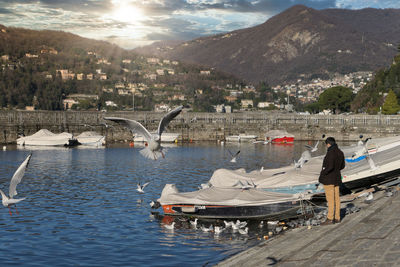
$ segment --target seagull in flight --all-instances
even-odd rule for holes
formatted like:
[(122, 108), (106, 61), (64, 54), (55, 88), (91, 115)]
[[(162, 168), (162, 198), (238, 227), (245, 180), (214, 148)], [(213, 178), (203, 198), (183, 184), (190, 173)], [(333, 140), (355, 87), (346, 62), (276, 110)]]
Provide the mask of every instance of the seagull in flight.
[(183, 106), (179, 106), (166, 114), (161, 120), (159, 124), (158, 129), (156, 134), (152, 134), (140, 123), (136, 121), (123, 118), (115, 117), (105, 117), (104, 119), (119, 123), (129, 129), (133, 132), (142, 135), (146, 140), (149, 145), (139, 152), (145, 157), (156, 160), (160, 155), (165, 158), (163, 151), (163, 147), (161, 145), (161, 136), (163, 132), (169, 123), (183, 110)]
[(14, 196), (18, 195), (17, 194), (16, 186), (17, 188), (17, 186), (21, 181), (25, 173), (25, 171), (29, 163), (32, 154), (30, 154), (19, 167), (16, 171), (11, 179), (9, 189), (9, 197), (7, 197), (5, 193), (1, 190), (0, 191), (2, 198), (2, 203), (4, 207), (8, 207), (10, 215), (12, 215), (11, 211), (10, 206), (14, 205), (15, 207), (16, 212), (18, 215), (17, 207), (16, 209), (16, 204), (25, 199), (26, 198), (14, 199)]
[(141, 183), (137, 184), (137, 189), (136, 189), (138, 192), (143, 194), (144, 192), (145, 194), (144, 189), (149, 183), (148, 181), (147, 183), (146, 183), (142, 185), (140, 184)]
[(318, 150), (319, 140), (318, 140), (316, 144), (313, 146), (315, 147), (313, 147), (309, 145), (305, 145), (306, 148), (310, 150), (310, 152), (316, 152)]
[(228, 148), (227, 150), (228, 152), (232, 158), (231, 158), (230, 162), (232, 163), (236, 163), (237, 156), (239, 155), (240, 151), (241, 150), (237, 151), (234, 155)]

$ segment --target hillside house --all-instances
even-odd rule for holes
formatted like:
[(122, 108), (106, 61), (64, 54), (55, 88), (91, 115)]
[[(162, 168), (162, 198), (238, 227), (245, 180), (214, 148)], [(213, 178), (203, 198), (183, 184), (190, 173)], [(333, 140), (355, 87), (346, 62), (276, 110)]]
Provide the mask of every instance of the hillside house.
[(160, 75), (161, 76), (165, 74), (163, 69), (157, 69), (156, 71), (157, 75)]
[(241, 106), (244, 108), (252, 108), (253, 106), (253, 100), (249, 99), (242, 99), (241, 102)]
[(75, 73), (71, 73), (70, 71), (66, 69), (61, 69), (63, 70), (58, 70), (55, 72), (60, 73), (61, 77), (63, 80), (74, 79), (75, 77)]
[(157, 58), (147, 58), (147, 63), (152, 64), (157, 64), (161, 61)]
[(168, 112), (170, 109), (169, 105), (161, 103), (162, 104), (155, 104), (154, 107), (154, 111), (157, 112)]

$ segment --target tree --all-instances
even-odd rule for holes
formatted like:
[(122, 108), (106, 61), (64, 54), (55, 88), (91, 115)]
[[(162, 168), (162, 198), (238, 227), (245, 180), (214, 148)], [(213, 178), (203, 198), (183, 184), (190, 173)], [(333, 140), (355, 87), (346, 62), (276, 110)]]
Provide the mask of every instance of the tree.
[(398, 103), (397, 97), (393, 90), (390, 90), (386, 98), (382, 108), (382, 113), (386, 115), (390, 115), (395, 114), (400, 110), (400, 107)]
[(354, 97), (354, 95), (351, 88), (340, 86), (335, 86), (337, 87), (332, 87), (325, 90), (319, 97), (318, 102), (320, 109), (328, 109), (332, 110), (336, 114), (342, 112), (346, 112), (350, 111), (350, 105)]

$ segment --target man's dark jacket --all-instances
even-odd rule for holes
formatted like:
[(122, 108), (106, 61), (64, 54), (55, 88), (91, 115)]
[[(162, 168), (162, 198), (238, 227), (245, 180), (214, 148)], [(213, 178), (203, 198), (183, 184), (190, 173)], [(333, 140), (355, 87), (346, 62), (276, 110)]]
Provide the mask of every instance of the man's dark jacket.
[(344, 154), (338, 147), (336, 143), (328, 148), (327, 153), (323, 161), (323, 164), (319, 179), (319, 182), (325, 185), (333, 185), (338, 186), (341, 182), (341, 175), (340, 170), (342, 170), (345, 166)]

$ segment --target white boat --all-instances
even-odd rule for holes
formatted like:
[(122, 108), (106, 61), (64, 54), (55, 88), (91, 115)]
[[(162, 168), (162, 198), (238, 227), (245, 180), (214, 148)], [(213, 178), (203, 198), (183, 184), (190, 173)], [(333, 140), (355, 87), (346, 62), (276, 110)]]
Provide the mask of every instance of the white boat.
[(65, 132), (58, 134), (53, 133), (50, 131), (46, 129), (42, 129), (40, 130), (34, 134), (29, 136), (24, 136), (17, 139), (17, 145), (24, 146), (73, 146), (78, 145), (78, 141), (74, 138), (72, 134)]
[(256, 135), (247, 135), (242, 134), (238, 135), (234, 135), (228, 136), (225, 138), (227, 142), (252, 142), (256, 141), (257, 137)]
[[(356, 189), (368, 187), (377, 184), (382, 183), (395, 178), (400, 175), (400, 136), (375, 139), (371, 139), (364, 143), (354, 146), (342, 147), (341, 150), (345, 153), (346, 167), (341, 172), (343, 177), (342, 182), (350, 189)], [(293, 193), (302, 190), (316, 189), (323, 161), (324, 156), (308, 157), (300, 166), (298, 162), (285, 167), (274, 169), (256, 170), (251, 172), (247, 172), (243, 169), (234, 170), (220, 169), (215, 171), (208, 183), (209, 185), (217, 187), (239, 187), (245, 184), (254, 184), (255, 188), (283, 192), (289, 192), (286, 190), (291, 189)]]
[(105, 136), (99, 134), (93, 131), (86, 131), (84, 132), (83, 132), (79, 135), (76, 138), (81, 145), (90, 146), (95, 146), (99, 147), (100, 146), (105, 145), (106, 141), (105, 140)]
[(310, 200), (313, 194), (289, 194), (274, 192), (270, 192), (253, 188), (225, 188), (213, 187), (202, 189), (197, 191), (180, 193), (173, 184), (166, 184), (162, 192), (161, 196), (157, 201), (163, 209), (165, 215), (182, 216), (187, 216), (203, 218), (220, 219), (274, 219), (291, 218), (299, 215), (304, 200)]
[[(164, 143), (173, 143), (177, 142), (180, 135), (179, 133), (167, 133), (163, 132), (161, 136), (161, 142)], [(145, 138), (141, 135), (134, 134), (134, 142), (146, 142)], [(153, 132), (152, 134), (154, 134)]]
[[(322, 192), (322, 188), (318, 186), (318, 180), (324, 156), (317, 157), (305, 157), (305, 161), (300, 165), (296, 164), (276, 169), (258, 170), (247, 173), (244, 169), (232, 170), (222, 169), (216, 170), (207, 184), (202, 184), (201, 189), (193, 192), (179, 192), (174, 185), (168, 184), (164, 187), (161, 196), (157, 201), (162, 206), (164, 214), (205, 218), (232, 218), (249, 219), (254, 218), (263, 219), (277, 218), (281, 219), (293, 217), (305, 213), (304, 206), (304, 200), (310, 201), (314, 195)], [(352, 190), (358, 190), (380, 184), (384, 184), (398, 179), (400, 172), (400, 136), (365, 141), (355, 146), (342, 147), (347, 163), (342, 173), (344, 186)], [(364, 151), (361, 156), (360, 149)]]

